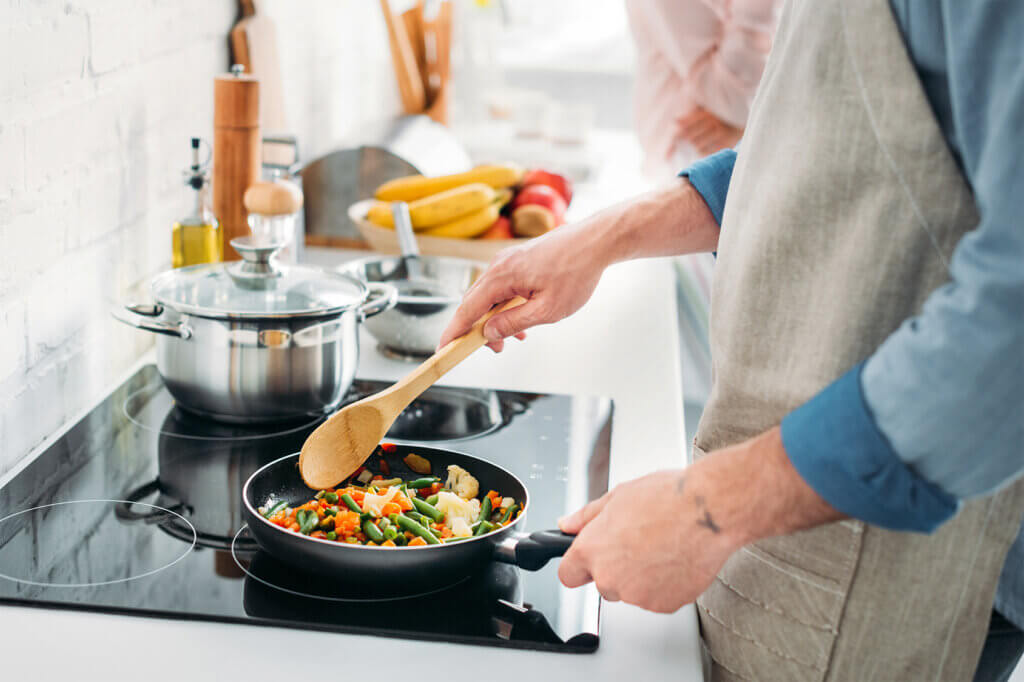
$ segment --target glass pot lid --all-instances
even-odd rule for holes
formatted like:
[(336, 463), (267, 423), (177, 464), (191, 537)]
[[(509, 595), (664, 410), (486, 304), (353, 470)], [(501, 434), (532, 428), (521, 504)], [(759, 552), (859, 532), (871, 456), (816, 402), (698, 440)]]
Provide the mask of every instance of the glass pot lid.
[(362, 303), (368, 296), (367, 286), (352, 277), (311, 267), (297, 266), (285, 267), (271, 260), (271, 256), (284, 245), (248, 237), (232, 239), (231, 244), (243, 257), (242, 261), (192, 266), (169, 271), (156, 277), (151, 286), (152, 297), (159, 303), (178, 312), (217, 318), (249, 318), (317, 316), (338, 313)]

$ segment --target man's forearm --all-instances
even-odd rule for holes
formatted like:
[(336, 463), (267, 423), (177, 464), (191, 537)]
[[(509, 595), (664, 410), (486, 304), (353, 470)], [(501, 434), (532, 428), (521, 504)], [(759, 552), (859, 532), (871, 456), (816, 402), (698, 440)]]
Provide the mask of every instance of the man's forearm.
[(581, 234), (594, 238), (594, 248), (599, 250), (601, 260), (606, 264), (639, 258), (676, 255), (714, 251), (718, 242), (719, 227), (707, 205), (688, 180), (679, 177), (670, 185), (615, 205), (595, 214), (578, 225)]
[(762, 538), (786, 534), (841, 519), (846, 517), (828, 504), (805, 482), (791, 464), (783, 447), (779, 428), (775, 427), (742, 443), (722, 449), (696, 462), (684, 472), (686, 502), (698, 506), (699, 523), (736, 549)]

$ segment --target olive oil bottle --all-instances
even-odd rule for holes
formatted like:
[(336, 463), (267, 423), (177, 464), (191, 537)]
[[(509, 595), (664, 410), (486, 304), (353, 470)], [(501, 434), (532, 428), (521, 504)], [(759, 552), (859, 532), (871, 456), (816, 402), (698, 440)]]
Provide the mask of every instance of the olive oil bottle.
[(199, 156), (200, 138), (191, 138), (192, 165), (185, 171), (185, 179), (193, 205), (192, 213), (174, 224), (172, 234), (172, 266), (176, 268), (204, 263), (217, 262), (222, 260), (223, 243), (220, 225), (206, 203), (209, 187), (208, 165), (200, 163)]

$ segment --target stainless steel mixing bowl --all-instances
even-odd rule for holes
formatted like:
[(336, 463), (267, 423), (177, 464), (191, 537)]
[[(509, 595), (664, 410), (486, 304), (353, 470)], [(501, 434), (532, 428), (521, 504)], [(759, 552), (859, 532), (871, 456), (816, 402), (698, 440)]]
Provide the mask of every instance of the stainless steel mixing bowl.
[(368, 285), (387, 284), (395, 286), (399, 292), (396, 306), (364, 321), (366, 328), (378, 341), (386, 352), (396, 356), (417, 360), (433, 353), (444, 329), (452, 318), (467, 289), (486, 270), (486, 263), (450, 257), (421, 256), (422, 267), (421, 280), (413, 282), (404, 279), (405, 271), (400, 256), (378, 255), (345, 263), (337, 270)]

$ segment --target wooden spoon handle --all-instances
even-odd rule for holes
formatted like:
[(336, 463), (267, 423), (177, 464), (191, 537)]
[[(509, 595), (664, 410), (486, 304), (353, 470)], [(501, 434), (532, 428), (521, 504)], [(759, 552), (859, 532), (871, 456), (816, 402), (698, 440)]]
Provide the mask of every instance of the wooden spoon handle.
[(408, 394), (409, 403), (413, 400), (471, 354), (483, 346), (487, 341), (483, 334), (483, 328), (486, 322), (496, 314), (519, 306), (527, 301), (522, 297), (515, 297), (507, 302), (493, 308), (482, 316), (465, 334), (453, 340), (437, 351), (428, 359), (389, 389), (388, 392)]

